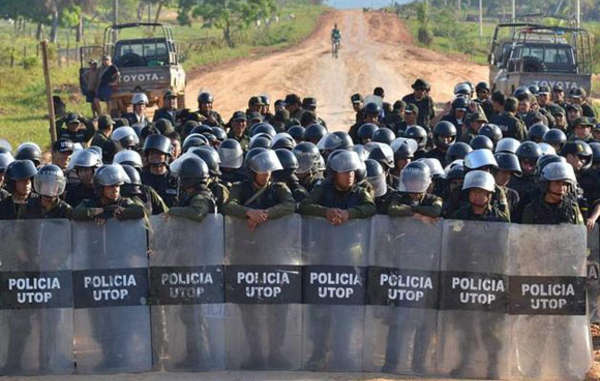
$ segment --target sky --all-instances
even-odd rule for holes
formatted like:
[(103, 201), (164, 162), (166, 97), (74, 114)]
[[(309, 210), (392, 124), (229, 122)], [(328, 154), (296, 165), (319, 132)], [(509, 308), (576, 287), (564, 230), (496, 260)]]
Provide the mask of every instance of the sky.
[[(388, 6), (392, 4), (393, 0), (327, 0), (326, 3), (330, 6), (341, 9), (358, 8), (368, 7), (379, 8), (384, 6)], [(397, 3), (405, 3), (410, 2), (410, 0), (396, 0)]]

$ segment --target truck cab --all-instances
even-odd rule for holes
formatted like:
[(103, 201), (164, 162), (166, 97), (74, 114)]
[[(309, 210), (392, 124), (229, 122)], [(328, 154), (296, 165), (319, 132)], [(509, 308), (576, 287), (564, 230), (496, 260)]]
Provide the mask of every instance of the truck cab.
[[(111, 113), (116, 115), (126, 112), (128, 106), (134, 93), (143, 92), (147, 95), (151, 105), (162, 105), (162, 96), (169, 89), (178, 95), (178, 107), (185, 107), (185, 91), (186, 81), (185, 72), (181, 64), (178, 50), (173, 38), (171, 28), (161, 23), (131, 23), (114, 25), (106, 28), (104, 32), (104, 43), (102, 47), (94, 46), (81, 48), (81, 57), (80, 80), (82, 92), (85, 92), (84, 78), (88, 69), (87, 64), (90, 58), (99, 59), (96, 55), (101, 51), (103, 55), (110, 55), (120, 74), (120, 78), (118, 86), (113, 92), (111, 104)], [(119, 34), (124, 34), (127, 29), (159, 29), (158, 35), (150, 37), (136, 38), (118, 38)], [(128, 35), (133, 33), (127, 31)]]
[[(591, 53), (589, 36), (585, 30), (578, 28), (554, 27), (532, 24), (500, 24), (496, 28), (488, 60), (490, 69), (490, 82), (494, 90), (499, 90), (507, 94), (512, 94), (517, 87), (535, 85), (552, 87), (558, 83), (567, 90), (574, 87), (583, 87), (588, 93), (591, 89)], [(504, 29), (512, 30), (512, 34), (507, 38), (499, 39), (500, 31)]]

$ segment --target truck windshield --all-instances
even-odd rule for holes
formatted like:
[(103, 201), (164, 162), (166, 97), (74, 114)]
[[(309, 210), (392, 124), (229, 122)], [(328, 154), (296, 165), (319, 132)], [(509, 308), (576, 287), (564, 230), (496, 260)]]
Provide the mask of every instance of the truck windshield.
[(565, 47), (525, 46), (518, 48), (516, 58), (529, 57), (533, 57), (547, 65), (574, 65), (571, 49)]
[(117, 66), (123, 67), (146, 66), (163, 66), (169, 64), (169, 56), (166, 41), (119, 41), (116, 46), (114, 59)]

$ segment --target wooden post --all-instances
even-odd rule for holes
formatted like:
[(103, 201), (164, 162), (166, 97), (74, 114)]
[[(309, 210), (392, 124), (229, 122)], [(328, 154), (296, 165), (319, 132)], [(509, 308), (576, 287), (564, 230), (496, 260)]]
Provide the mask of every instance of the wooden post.
[(45, 80), (46, 92), (48, 108), (49, 120), (49, 129), (52, 145), (57, 139), (57, 134), (55, 120), (55, 113), (53, 100), (52, 95), (52, 90), (50, 76), (48, 57), (48, 41), (44, 39), (41, 43), (42, 54), (43, 68)]

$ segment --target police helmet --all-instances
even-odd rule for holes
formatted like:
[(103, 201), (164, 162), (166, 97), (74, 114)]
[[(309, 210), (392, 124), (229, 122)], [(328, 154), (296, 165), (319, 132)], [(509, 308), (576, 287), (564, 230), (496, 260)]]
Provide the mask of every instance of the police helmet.
[(208, 92), (201, 92), (198, 97), (198, 103), (212, 103), (214, 102), (214, 98), (212, 94)]
[(444, 178), (445, 176), (445, 172), (439, 160), (434, 158), (422, 158), (416, 161), (425, 163), (428, 167), (429, 167), (431, 176), (435, 179), (438, 178)]
[(23, 180), (34, 177), (37, 173), (37, 169), (31, 160), (23, 160), (17, 159), (10, 163), (7, 168), (5, 175), (7, 179), (14, 181)]
[(373, 133), (372, 138), (373, 141), (383, 143), (389, 145), (395, 139), (395, 135), (393, 131), (389, 128), (383, 127), (384, 128), (380, 128)]
[(319, 124), (313, 124), (305, 128), (306, 129), (304, 135), (304, 140), (311, 142), (315, 144), (319, 143), (322, 138), (326, 135), (327, 135), (327, 129), (323, 126)]
[(294, 154), (291, 150), (287, 149), (279, 148), (281, 149), (275, 149), (275, 152), (284, 170), (297, 170), (299, 166), (298, 160)]
[(458, 97), (460, 98), (456, 98), (452, 103), (452, 106), (453, 110), (461, 110), (466, 112), (468, 110), (469, 102), (466, 98), (462, 97)]
[(209, 142), (206, 136), (199, 134), (195, 133), (188, 136), (184, 141), (182, 145), (182, 150), (185, 154), (188, 150), (194, 147), (197, 147), (209, 145)]
[(468, 190), (474, 188), (484, 189), (489, 192), (493, 192), (495, 189), (495, 180), (493, 176), (489, 172), (480, 170), (473, 170), (466, 173), (465, 178), (463, 184), (462, 190)]
[(552, 145), (557, 146), (561, 149), (567, 141), (567, 137), (565, 133), (561, 130), (556, 128), (552, 128), (554, 129), (550, 129), (544, 134), (543, 139), (544, 142)]
[(374, 189), (375, 197), (380, 197), (386, 194), (387, 192), (386, 174), (380, 163), (372, 159), (368, 159), (365, 161), (366, 171), (366, 178), (367, 182), (372, 185)]
[(306, 131), (304, 127), (300, 126), (291, 126), (287, 131), (290, 136), (297, 142), (304, 140), (305, 131)]
[(186, 188), (202, 184), (206, 184), (209, 177), (209, 169), (206, 164), (202, 159), (198, 157), (191, 156), (186, 158), (181, 162), (178, 173), (178, 177), (181, 187)]
[(227, 139), (227, 134), (223, 128), (216, 126), (214, 127), (212, 127), (212, 133), (217, 139), (220, 142), (225, 141), (223, 140)]
[(117, 164), (108, 164), (100, 167), (96, 172), (94, 176), (94, 184), (96, 187), (113, 186), (120, 186), (129, 181), (129, 177), (121, 165)]
[(37, 194), (41, 196), (54, 197), (58, 197), (65, 191), (65, 187), (67, 184), (67, 180), (62, 170), (56, 165), (52, 164), (48, 164), (39, 169), (35, 176), (33, 178), (33, 188)]
[(144, 143), (143, 150), (144, 154), (149, 154), (150, 150), (154, 150), (169, 156), (171, 155), (171, 143), (170, 139), (165, 136), (161, 135), (151, 135), (146, 138)]
[(478, 130), (478, 135), (482, 135), (486, 136), (493, 142), (494, 146), (503, 138), (502, 129), (501, 131), (500, 127), (495, 124), (490, 123), (486, 123)]
[(33, 162), (35, 166), (39, 166), (41, 162), (41, 154), (42, 154), (41, 150), (37, 144), (30, 142), (25, 142), (18, 146), (16, 151), (15, 158), (17, 160), (29, 160)]
[(0, 153), (0, 173), (5, 173), (8, 167), (14, 160), (13, 155), (9, 152), (4, 152)]
[(298, 167), (297, 172), (301, 174), (306, 173), (314, 169), (317, 163), (320, 156), (319, 150), (315, 144), (308, 142), (301, 142), (293, 149), (293, 153), (294, 153), (298, 161)]
[(286, 149), (291, 151), (296, 146), (296, 142), (290, 134), (286, 132), (282, 132), (275, 135), (272, 141), (272, 149), (276, 150), (279, 149)]
[(477, 83), (475, 90), (478, 91), (485, 90), (490, 91), (490, 88), (487, 82), (482, 81), (482, 82)]
[(125, 149), (131, 148), (137, 146), (139, 143), (139, 138), (135, 131), (132, 127), (127, 126), (123, 126), (118, 128), (114, 130), (111, 136), (111, 139)]
[(358, 128), (357, 134), (358, 138), (361, 142), (366, 139), (371, 140), (372, 140), (373, 136), (373, 133), (379, 129), (380, 128), (376, 125), (372, 123), (366, 123), (362, 125)]
[(341, 173), (353, 171), (356, 171), (364, 167), (364, 163), (360, 159), (357, 153), (352, 151), (344, 150), (340, 150), (333, 152), (327, 163), (328, 168), (337, 173)]
[(250, 141), (248, 147), (250, 149), (260, 147), (268, 149), (271, 148), (272, 142), (271, 138), (268, 134), (264, 133), (261, 133), (261, 134), (253, 136)]
[(272, 139), (277, 133), (273, 126), (270, 124), (266, 122), (261, 122), (253, 125), (250, 129), (250, 136), (252, 137), (260, 133), (264, 133), (269, 135)]
[(133, 166), (133, 167), (141, 169), (143, 165), (142, 159), (138, 152), (131, 150), (123, 150), (116, 153), (113, 159), (113, 164), (117, 164)]
[(404, 137), (409, 138), (414, 140), (418, 143), (418, 147), (420, 148), (424, 148), (426, 146), (427, 142), (427, 132), (423, 127), (419, 126), (412, 126), (407, 128), (404, 134)]
[(240, 168), (243, 164), (243, 158), (244, 154), (242, 148), (240, 144), (237, 140), (233, 139), (225, 139), (219, 147), (218, 152), (221, 162), (220, 167), (225, 168), (236, 169)]
[(519, 147), (515, 153), (521, 161), (522, 160), (527, 159), (535, 161), (542, 155), (541, 149), (537, 143), (530, 141), (523, 141), (519, 146)]
[(528, 140), (534, 141), (534, 142), (538, 143), (542, 142), (545, 135), (549, 130), (547, 126), (542, 123), (538, 122), (529, 127), (528, 136)]
[(212, 176), (220, 176), (221, 172), (219, 167), (221, 160), (217, 151), (213, 148), (209, 146), (193, 147), (189, 152), (195, 154), (205, 162)]
[(491, 139), (484, 135), (478, 135), (471, 139), (470, 144), (473, 150), (486, 149), (490, 151), (492, 151), (494, 147), (494, 145)]
[(369, 115), (379, 115), (381, 112), (381, 108), (378, 104), (373, 102), (368, 102), (364, 107), (364, 112)]
[(410, 159), (414, 158), (414, 154), (416, 150), (415, 151), (414, 147), (407, 143), (406, 143), (399, 145), (394, 152), (394, 159), (395, 161), (403, 159)]
[(558, 162), (554, 162), (546, 165), (543, 169), (541, 174), (542, 176), (542, 180), (549, 181), (564, 181), (568, 182), (573, 185), (577, 184), (576, 176), (574, 172), (573, 168), (570, 164), (566, 163)]
[(69, 170), (75, 169), (79, 167), (82, 168), (95, 168), (101, 165), (102, 160), (98, 153), (93, 150), (89, 148), (88, 149), (78, 150), (72, 155), (67, 168)]
[(121, 166), (128, 176), (129, 180), (129, 181), (126, 183), (134, 186), (138, 186), (142, 185), (142, 182), (139, 170), (132, 166), (128, 164), (121, 164)]
[(268, 149), (264, 151), (257, 154), (251, 158), (248, 162), (248, 167), (252, 172), (257, 173), (264, 173), (276, 171), (283, 170), (282, 166), (275, 151)]
[(422, 162), (414, 162), (407, 165), (401, 172), (398, 190), (401, 192), (410, 193), (422, 193), (426, 192), (430, 185), (432, 180), (432, 178), (429, 166)]
[(445, 168), (445, 177), (447, 181), (457, 180), (461, 180), (464, 179), (466, 172), (464, 165), (463, 165), (461, 160), (456, 160), (458, 161), (453, 164), (452, 163)]
[(476, 149), (471, 152), (465, 156), (464, 163), (465, 167), (470, 170), (474, 170), (487, 167), (492, 167), (496, 168), (498, 165), (491, 150), (487, 149)]
[(505, 171), (509, 171), (515, 173), (518, 175), (522, 174), (520, 164), (518, 158), (515, 154), (502, 152), (503, 153), (496, 153), (494, 156), (496, 160), (498, 165), (498, 169)]
[(556, 154), (557, 153), (555, 148), (551, 145), (547, 143), (541, 142), (543, 143), (539, 143), (539, 146), (542, 152), (542, 155)]
[(453, 162), (454, 160), (463, 159), (469, 153), (473, 150), (469, 145), (463, 142), (455, 142), (449, 146), (446, 152), (446, 162)]
[(369, 152), (368, 158), (375, 160), (381, 164), (385, 169), (388, 169), (394, 167), (394, 153), (390, 146), (384, 143), (372, 142), (365, 147)]
[(551, 163), (560, 162), (566, 163), (566, 159), (564, 157), (556, 155), (557, 154), (552, 154), (548, 155), (544, 155), (539, 158), (536, 163), (535, 175), (537, 176), (541, 176), (542, 171), (545, 166)]
[(495, 151), (497, 153), (504, 152), (511, 153), (515, 154), (520, 145), (520, 142), (516, 139), (510, 137), (506, 137), (499, 140), (496, 146)]

